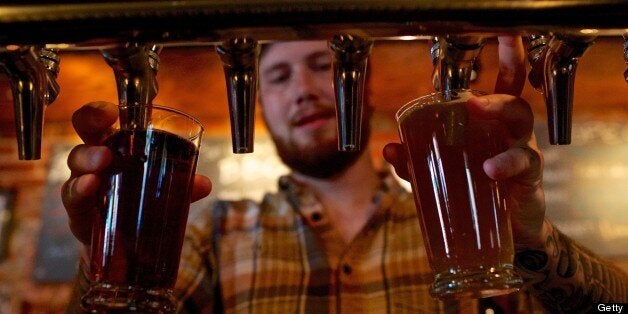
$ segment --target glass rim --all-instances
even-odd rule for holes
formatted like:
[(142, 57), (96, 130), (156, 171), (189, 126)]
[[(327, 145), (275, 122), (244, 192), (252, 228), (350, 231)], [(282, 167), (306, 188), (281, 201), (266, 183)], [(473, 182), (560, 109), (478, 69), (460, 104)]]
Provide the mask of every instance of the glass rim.
[[(419, 97), (409, 101), (399, 108), (395, 114), (396, 121), (399, 122), (401, 118), (405, 115), (408, 110), (417, 105), (421, 105), (418, 103), (425, 100), (425, 99), (434, 98), (435, 96), (439, 96), (445, 94), (455, 92), (460, 92), (465, 91), (470, 92), (478, 96), (483, 95), (487, 95), (487, 93), (482, 91), (469, 88), (464, 89), (458, 89), (443, 91), (438, 91), (428, 94)], [(443, 101), (433, 102), (431, 103), (438, 103)]]
[[(178, 114), (183, 116), (187, 118), (197, 125), (201, 129), (193, 136), (189, 137), (190, 140), (193, 140), (201, 136), (205, 132), (205, 128), (202, 122), (197, 118), (188, 113), (176, 108), (166, 106), (157, 104), (154, 104), (150, 106), (153, 109), (158, 109)], [(138, 105), (118, 105), (118, 108), (124, 108), (135, 107)]]
[(400, 120), (405, 114), (408, 110), (417, 105), (418, 105), (419, 102), (428, 98), (432, 98), (436, 95), (440, 95), (442, 92), (437, 91), (429, 94), (424, 95), (409, 101), (399, 108), (395, 114), (396, 119), (398, 123)]

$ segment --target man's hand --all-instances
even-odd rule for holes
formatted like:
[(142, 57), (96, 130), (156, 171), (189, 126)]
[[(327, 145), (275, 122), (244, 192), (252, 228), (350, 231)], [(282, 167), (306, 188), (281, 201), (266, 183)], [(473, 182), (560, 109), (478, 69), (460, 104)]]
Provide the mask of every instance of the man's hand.
[[(82, 107), (73, 114), (72, 123), (77, 133), (84, 143), (73, 148), (68, 158), (68, 165), (71, 171), (71, 177), (62, 185), (62, 200), (68, 214), (70, 229), (78, 240), (85, 244), (90, 243), (93, 212), (96, 204), (96, 193), (100, 187), (101, 181), (99, 174), (108, 167), (113, 157), (112, 152), (105, 146), (101, 145), (102, 141), (113, 132), (112, 126), (117, 119), (118, 113), (117, 106), (113, 104), (104, 102), (93, 102)], [(208, 195), (211, 190), (211, 181), (206, 176), (196, 175), (192, 193), (192, 202)]]

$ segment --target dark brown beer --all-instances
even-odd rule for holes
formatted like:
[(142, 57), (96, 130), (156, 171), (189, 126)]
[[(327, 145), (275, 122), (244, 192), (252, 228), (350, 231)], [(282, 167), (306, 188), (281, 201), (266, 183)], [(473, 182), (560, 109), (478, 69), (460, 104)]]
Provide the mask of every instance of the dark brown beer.
[[(402, 141), (406, 147), (412, 186), (427, 250), (431, 266), (437, 275), (448, 276), (486, 272), (505, 267), (511, 269), (514, 254), (506, 195), (501, 183), (490, 179), (483, 170), (483, 161), (505, 150), (505, 146), (501, 138), (503, 130), (499, 130), (496, 121), (479, 121), (469, 118), (464, 104), (465, 100), (409, 107), (398, 118)], [(476, 296), (486, 296), (482, 292)]]
[(108, 180), (102, 186), (102, 202), (98, 204), (97, 215), (93, 225), (91, 268), (93, 280), (98, 283), (135, 289), (171, 289), (176, 279), (190, 201), (189, 187), (192, 183), (196, 165), (197, 147), (188, 140), (164, 131), (155, 130), (145, 131), (120, 131), (107, 139), (105, 144), (113, 150), (115, 155), (112, 165), (104, 177)]

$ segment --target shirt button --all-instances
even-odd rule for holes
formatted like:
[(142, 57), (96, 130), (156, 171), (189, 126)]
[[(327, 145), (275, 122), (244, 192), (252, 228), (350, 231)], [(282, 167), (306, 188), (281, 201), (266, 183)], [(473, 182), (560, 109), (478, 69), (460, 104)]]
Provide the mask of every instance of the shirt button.
[(315, 213), (312, 213), (310, 217), (313, 222), (319, 222), (322, 218), (322, 217), (321, 213), (317, 212), (313, 212)]
[(352, 272), (352, 268), (351, 266), (347, 264), (343, 264), (342, 269), (342, 270), (346, 275), (350, 275)]

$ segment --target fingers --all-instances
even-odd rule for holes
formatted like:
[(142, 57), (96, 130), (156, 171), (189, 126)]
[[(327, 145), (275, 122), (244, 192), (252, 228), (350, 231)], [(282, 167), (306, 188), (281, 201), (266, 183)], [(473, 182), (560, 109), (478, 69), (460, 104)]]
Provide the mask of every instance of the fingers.
[(534, 123), (534, 119), (532, 111), (529, 104), (524, 100), (518, 97), (503, 94), (499, 95), (495, 94), (472, 98), (467, 101), (467, 108), (474, 117), (481, 119), (495, 119), (501, 121), (508, 129), (513, 137), (517, 140), (521, 140), (525, 143), (532, 136)]
[(71, 171), (73, 176), (78, 176), (87, 173), (97, 173), (103, 171), (111, 162), (113, 155), (110, 149), (105, 146), (91, 146), (83, 144), (73, 148), (68, 157), (68, 166)]
[[(102, 183), (99, 174), (109, 166), (113, 159), (113, 154), (110, 149), (105, 146), (98, 146), (106, 136), (112, 133), (112, 127), (118, 116), (117, 106), (104, 102), (94, 102), (86, 105), (75, 112), (72, 118), (74, 128), (85, 144), (76, 146), (70, 153), (68, 159), (68, 166), (72, 173), (70, 178), (62, 185), (62, 200), (68, 214), (70, 228), (77, 239), (85, 244), (89, 244), (91, 237), (91, 223), (98, 200), (98, 192)], [(206, 176), (196, 175), (194, 179), (194, 184), (192, 190), (192, 201), (198, 200), (208, 195), (212, 188), (211, 181)]]
[(118, 115), (117, 105), (105, 102), (92, 102), (82, 107), (75, 112), (72, 117), (72, 122), (75, 129), (80, 138), (87, 144), (100, 144), (103, 138), (111, 132), (111, 127), (117, 119)]
[(68, 157), (68, 166), (72, 174), (70, 178), (63, 184), (61, 193), (62, 201), (69, 217), (69, 224), (72, 232), (78, 240), (85, 244), (89, 244), (91, 233), (91, 220), (95, 206), (96, 195), (101, 183), (98, 173), (102, 172), (110, 164), (113, 157), (111, 152), (106, 146), (91, 146), (85, 144), (74, 147)]
[(91, 235), (91, 219), (94, 213), (95, 197), (98, 189), (101, 183), (99, 177), (94, 174), (87, 174), (77, 177), (71, 178), (62, 185), (62, 201), (68, 214), (70, 228), (72, 232), (78, 240), (85, 244), (89, 244)]
[(499, 36), (498, 39), (499, 70), (497, 80), (495, 86), (495, 94), (506, 94), (518, 96), (521, 95), (525, 82), (526, 76), (525, 50), (521, 36)]
[(516, 146), (485, 161), (483, 165), (484, 170), (489, 177), (495, 180), (503, 180), (515, 178), (518, 184), (526, 186), (534, 187), (540, 183), (542, 179), (542, 156), (537, 149), (527, 146)]
[[(76, 238), (84, 244), (89, 245), (91, 240), (92, 220), (96, 206), (97, 198), (97, 194), (101, 184), (101, 178), (95, 174), (88, 173), (75, 177), (71, 178), (62, 185), (62, 201), (69, 217), (69, 225), (70, 229)], [(196, 201), (206, 196), (210, 193), (212, 186), (211, 181), (206, 176), (196, 175), (194, 179), (194, 183), (192, 193), (192, 201)]]
[(209, 178), (205, 176), (196, 174), (194, 180), (192, 191), (192, 202), (199, 200), (207, 196), (211, 192), (212, 188), (212, 184)]
[(500, 121), (502, 126), (506, 126), (511, 137), (507, 139), (511, 146), (508, 150), (485, 161), (484, 170), (488, 176), (496, 180), (502, 180), (514, 178), (517, 183), (522, 186), (537, 186), (540, 182), (542, 175), (542, 168), (543, 164), (542, 155), (538, 149), (533, 132), (534, 118), (529, 104), (519, 97), (504, 94), (500, 95), (490, 95), (473, 98), (467, 102), (467, 106), (472, 116), (481, 119), (495, 119)]
[(383, 156), (394, 168), (397, 175), (401, 178), (408, 181), (410, 177), (408, 171), (406, 156), (402, 144), (398, 143), (389, 143), (384, 147), (383, 152)]

